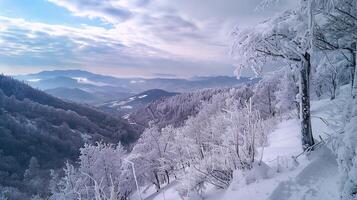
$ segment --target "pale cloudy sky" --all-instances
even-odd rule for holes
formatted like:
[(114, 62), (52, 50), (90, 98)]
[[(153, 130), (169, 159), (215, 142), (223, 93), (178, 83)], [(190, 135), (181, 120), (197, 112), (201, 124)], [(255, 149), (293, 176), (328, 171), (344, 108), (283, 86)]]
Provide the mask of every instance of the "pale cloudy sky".
[(87, 70), (97, 73), (119, 76), (137, 76), (186, 77), (204, 75), (233, 75), (234, 66), (228, 55), (229, 49), (229, 32), (235, 26), (252, 26), (296, 2), (296, 0), (282, 0), (274, 7), (264, 10), (255, 11), (257, 6), (262, 0), (0, 0), (0, 73), (11, 74), (19, 74), (37, 72), (42, 70), (65, 69), (78, 69)]

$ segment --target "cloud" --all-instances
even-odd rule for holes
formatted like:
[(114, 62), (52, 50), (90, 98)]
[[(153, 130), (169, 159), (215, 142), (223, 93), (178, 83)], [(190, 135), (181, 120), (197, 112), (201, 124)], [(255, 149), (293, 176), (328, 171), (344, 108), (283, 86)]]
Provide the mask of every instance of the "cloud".
[(71, 12), (76, 16), (94, 18), (100, 18), (106, 20), (104, 21), (115, 23), (127, 20), (132, 14), (128, 9), (117, 4), (116, 1), (108, 0), (47, 0), (50, 2), (67, 9)]
[[(77, 24), (77, 26), (59, 25), (35, 22), (19, 18), (0, 17), (0, 64), (7, 65), (25, 65), (32, 66), (36, 64), (40, 66), (51, 65), (51, 66), (89, 69), (122, 75), (132, 75), (154, 76), (160, 74), (175, 74), (179, 76), (219, 74), (229, 74), (234, 69), (227, 53), (228, 40), (227, 36), (231, 29), (238, 23), (243, 26), (253, 25), (262, 19), (277, 12), (277, 8), (256, 13), (254, 10), (261, 0), (207, 0), (203, 1), (197, 0), (47, 0), (55, 5), (65, 8), (74, 16), (99, 19), (111, 25), (109, 26)], [(288, 6), (293, 0), (286, 0), (281, 6)]]
[[(186, 77), (192, 74), (211, 73), (216, 66), (222, 66), (222, 62), (200, 61), (193, 59), (185, 59), (166, 51), (144, 44), (135, 42), (126, 44), (122, 41), (121, 37), (117, 37), (118, 33), (116, 29), (112, 29), (108, 30), (104, 28), (83, 25), (77, 28), (65, 26), (30, 22), (23, 19), (16, 19), (4, 17), (0, 17), (0, 23), (2, 27), (0, 34), (2, 45), (0, 49), (0, 59), (3, 72), (13, 74), (19, 70), (10, 70), (9, 65), (13, 68), (21, 68), (23, 72), (28, 72), (24, 66), (35, 69), (44, 69), (48, 68), (57, 69), (69, 69), (78, 68), (90, 70), (96, 72), (120, 76), (145, 76), (152, 77), (154, 72), (159, 72), (163, 74), (173, 74)], [(230, 65), (225, 64), (228, 70), (216, 69), (218, 71), (226, 73), (231, 73)]]
[[(199, 23), (188, 16), (186, 17), (180, 14), (177, 8), (168, 6), (160, 0), (90, 0), (48, 0), (48, 1), (65, 8), (69, 10), (73, 15), (92, 18), (96, 17), (112, 24), (113, 28), (107, 32), (114, 32), (117, 37), (120, 38), (121, 42), (129, 46), (143, 45), (164, 51), (168, 53), (176, 59), (207, 60), (217, 61), (227, 58), (227, 54), (225, 44), (220, 40), (216, 40), (211, 37), (216, 37), (214, 29), (219, 29), (219, 27), (215, 27), (208, 23)], [(131, 13), (126, 15), (113, 15), (112, 13)]]
[(176, 58), (198, 60), (208, 60), (215, 61), (229, 59), (227, 52), (228, 34), (235, 25), (246, 26), (251, 26), (281, 10), (290, 6), (296, 0), (289, 0), (281, 1), (277, 6), (257, 12), (256, 7), (260, 4), (262, 0), (226, 0), (223, 2), (220, 0), (206, 0), (203, 2), (200, 0), (47, 0), (57, 5), (64, 7), (77, 16), (88, 17), (92, 18), (96, 17), (111, 23), (115, 27), (114, 30), (123, 43), (130, 45), (141, 44), (155, 48), (169, 53)]

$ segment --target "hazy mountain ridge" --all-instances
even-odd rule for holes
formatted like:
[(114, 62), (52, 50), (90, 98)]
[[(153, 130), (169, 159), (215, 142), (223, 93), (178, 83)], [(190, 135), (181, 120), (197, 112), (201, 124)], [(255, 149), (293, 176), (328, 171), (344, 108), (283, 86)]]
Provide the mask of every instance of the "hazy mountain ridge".
[[(24, 81), (33, 87), (43, 90), (50, 90), (53, 95), (62, 98), (62, 95), (54, 90), (52, 89), (63, 88), (67, 88), (72, 89), (77, 88), (93, 95), (92, 99), (84, 98), (67, 98), (70, 100), (80, 102), (95, 104), (124, 99), (131, 96), (136, 93), (140, 93), (148, 90), (157, 89), (166, 90), (166, 91), (183, 93), (184, 92), (189, 92), (201, 89), (233, 87), (246, 83), (258, 82), (256, 78), (252, 79), (248, 77), (241, 77), (240, 79), (236, 79), (236, 77), (220, 76), (195, 77), (190, 79), (174, 78), (121, 78), (96, 74), (90, 72), (79, 70), (56, 70), (52, 71), (45, 71), (33, 74), (14, 76), (18, 79)], [(66, 92), (70, 92), (68, 89)]]
[(76, 88), (69, 88), (63, 87), (59, 87), (57, 88), (44, 90), (44, 92), (62, 99), (65, 99), (70, 100), (75, 102), (79, 102), (83, 100), (87, 100), (84, 102), (88, 102), (89, 103), (98, 101), (98, 98), (94, 95), (90, 93), (80, 89)]

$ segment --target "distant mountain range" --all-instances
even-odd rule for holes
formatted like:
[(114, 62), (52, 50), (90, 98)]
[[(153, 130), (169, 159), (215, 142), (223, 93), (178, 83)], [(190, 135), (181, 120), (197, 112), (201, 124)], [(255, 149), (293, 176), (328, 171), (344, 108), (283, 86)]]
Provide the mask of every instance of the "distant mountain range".
[(54, 96), (64, 99), (82, 103), (95, 104), (128, 97), (136, 93), (125, 85), (128, 81), (119, 79), (114, 77), (100, 75), (80, 70), (56, 70), (52, 71), (44, 71), (39, 73), (33, 74), (15, 76), (14, 78), (21, 80), (27, 83), (31, 86), (47, 92)]
[(52, 71), (44, 71), (39, 73), (15, 76), (14, 78), (24, 81), (33, 87), (43, 90), (57, 97), (77, 102), (93, 104), (101, 104), (105, 102), (123, 100), (134, 95), (148, 90), (157, 89), (180, 93), (194, 91), (198, 89), (213, 88), (221, 88), (237, 86), (241, 84), (254, 82), (258, 80), (257, 78), (241, 77), (239, 80), (234, 77), (224, 76), (219, 76), (197, 77), (189, 79), (153, 78), (149, 79), (139, 78), (121, 78), (102, 75), (80, 70), (56, 70)]

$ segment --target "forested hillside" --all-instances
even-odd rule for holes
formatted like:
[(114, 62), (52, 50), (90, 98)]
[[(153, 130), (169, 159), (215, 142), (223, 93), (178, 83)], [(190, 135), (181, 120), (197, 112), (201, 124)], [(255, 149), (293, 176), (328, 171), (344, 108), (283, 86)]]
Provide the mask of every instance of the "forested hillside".
[(249, 84), (234, 88), (211, 89), (207, 89), (191, 92), (180, 94), (172, 97), (166, 98), (161, 99), (153, 102), (131, 114), (130, 113), (129, 120), (132, 122), (140, 126), (145, 128), (149, 126), (149, 123), (157, 125), (159, 127), (164, 127), (168, 125), (172, 125), (176, 127), (181, 125), (191, 116), (195, 116), (201, 108), (203, 103), (210, 101), (214, 95), (221, 93), (231, 93), (237, 96), (244, 97), (245, 100), (251, 97), (252, 93), (250, 84)]
[[(34, 193), (46, 193), (50, 174), (50, 169), (57, 169), (62, 167), (67, 160), (74, 162), (79, 154), (79, 149), (85, 143), (93, 143), (97, 141), (102, 141), (108, 143), (116, 143), (120, 142), (124, 145), (128, 147), (138, 138), (138, 134), (136, 130), (130, 126), (123, 120), (114, 118), (98, 110), (77, 104), (66, 102), (51, 96), (43, 92), (32, 88), (25, 84), (6, 76), (0, 75), (0, 139), (0, 185), (5, 186), (15, 187), (19, 189), (23, 192)], [(35, 167), (36, 172), (28, 172), (32, 167)], [(31, 175), (28, 173), (36, 173)]]
[(112, 101), (97, 105), (98, 109), (99, 109), (117, 116), (127, 119), (130, 115), (131, 114), (153, 102), (177, 95), (180, 93), (168, 92), (163, 90), (157, 89), (153, 89), (134, 95), (130, 96), (130, 97), (119, 100)]

